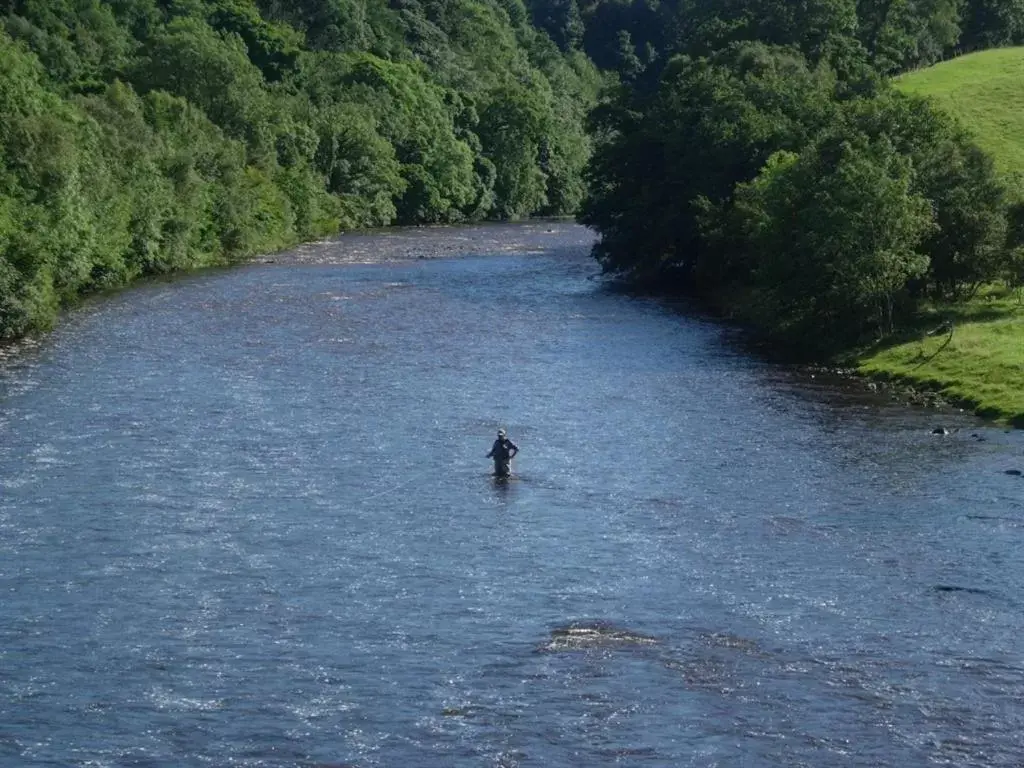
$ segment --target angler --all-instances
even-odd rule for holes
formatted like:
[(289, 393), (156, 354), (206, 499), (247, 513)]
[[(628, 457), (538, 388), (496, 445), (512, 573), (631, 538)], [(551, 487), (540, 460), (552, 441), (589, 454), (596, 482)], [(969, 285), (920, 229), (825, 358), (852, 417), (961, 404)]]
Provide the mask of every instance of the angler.
[(512, 441), (507, 438), (506, 433), (504, 429), (499, 429), (497, 433), (497, 438), (494, 442), (490, 451), (487, 455), (488, 458), (493, 458), (494, 464), (494, 476), (501, 478), (508, 478), (511, 474), (511, 460), (519, 451), (518, 447)]

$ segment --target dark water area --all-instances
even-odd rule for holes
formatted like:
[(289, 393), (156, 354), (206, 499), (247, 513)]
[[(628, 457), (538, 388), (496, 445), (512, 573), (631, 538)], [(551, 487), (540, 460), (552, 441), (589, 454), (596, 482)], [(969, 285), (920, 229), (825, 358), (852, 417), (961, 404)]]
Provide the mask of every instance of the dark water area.
[[(965, 415), (910, 409), (864, 390), (750, 357), (720, 327), (660, 303), (607, 290), (587, 254), (589, 234), (572, 224), (534, 224), (352, 235), (237, 269), (145, 285), (73, 311), (53, 334), (0, 360), (0, 766), (822, 766), (1021, 766), (1024, 758), (1024, 481), (1024, 438)], [(511, 482), (495, 483), (485, 455), (499, 425), (521, 446)]]

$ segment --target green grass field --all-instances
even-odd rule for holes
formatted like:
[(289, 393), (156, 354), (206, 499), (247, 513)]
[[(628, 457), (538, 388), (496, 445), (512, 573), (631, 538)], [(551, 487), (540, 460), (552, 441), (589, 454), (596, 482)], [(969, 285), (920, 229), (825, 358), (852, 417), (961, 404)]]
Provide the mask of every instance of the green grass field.
[(1004, 175), (1019, 179), (1024, 178), (1024, 46), (978, 52), (940, 63), (928, 68), (906, 74), (896, 80), (897, 87), (905, 92), (931, 97), (946, 111), (956, 116), (961, 123), (975, 134), (979, 145), (993, 156), (997, 167)]
[[(965, 305), (936, 307), (922, 319), (921, 329), (937, 327), (943, 320), (953, 321), (954, 333), (929, 336), (923, 332), (913, 340), (872, 350), (859, 357), (858, 370), (867, 375), (904, 381), (920, 388), (938, 391), (945, 397), (973, 405), (979, 414), (1024, 427), (1024, 309), (1018, 296), (994, 289)], [(1000, 172), (1012, 183), (1024, 180), (1024, 47), (981, 51), (902, 76), (896, 84), (903, 91), (932, 97), (940, 107), (955, 115), (961, 123), (975, 134), (978, 144), (992, 155)]]
[(944, 332), (931, 337), (923, 330), (914, 340), (873, 350), (860, 358), (858, 368), (863, 374), (906, 382), (920, 388), (939, 392), (943, 397), (971, 405), (981, 415), (1024, 427), (1024, 310), (1019, 297), (1007, 293), (992, 292), (965, 305), (936, 308), (922, 319), (922, 328), (936, 328), (944, 319), (953, 322), (952, 335)]

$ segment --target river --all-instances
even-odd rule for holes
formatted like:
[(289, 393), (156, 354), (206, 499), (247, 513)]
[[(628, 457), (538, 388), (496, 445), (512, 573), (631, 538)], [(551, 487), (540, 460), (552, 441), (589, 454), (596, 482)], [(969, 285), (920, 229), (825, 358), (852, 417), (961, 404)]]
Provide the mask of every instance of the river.
[[(0, 766), (178, 767), (207, 766), (822, 766), (1021, 766), (1024, 762), (1024, 485), (1024, 437), (962, 414), (911, 409), (869, 391), (749, 356), (727, 329), (664, 302), (623, 294), (599, 280), (587, 230), (572, 225), (536, 223), (351, 235), (235, 269), (152, 282), (84, 304), (43, 340), (7, 350), (0, 364)], [(485, 455), (499, 426), (521, 447), (511, 482), (494, 482)]]

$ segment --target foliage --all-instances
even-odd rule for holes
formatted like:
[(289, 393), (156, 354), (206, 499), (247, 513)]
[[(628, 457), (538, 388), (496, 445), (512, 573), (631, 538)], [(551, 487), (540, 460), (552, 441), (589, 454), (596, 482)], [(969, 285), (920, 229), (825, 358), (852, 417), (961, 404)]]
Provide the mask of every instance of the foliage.
[(868, 51), (876, 68), (887, 74), (933, 63), (941, 59), (944, 53), (954, 48), (960, 38), (961, 0), (858, 0), (858, 13), (860, 28), (859, 36)]
[(220, 263), (348, 228), (574, 212), (584, 194), (583, 172), (591, 148), (583, 123), (602, 80), (593, 65), (574, 48), (582, 32), (577, 8), (565, 7), (562, 47), (532, 26), (520, 0), (303, 0), (288, 4), (273, 0), (3, 0), (0, 4), (0, 340), (51, 325), (59, 309), (84, 292), (122, 285), (139, 276)]
[(966, 298), (982, 284), (998, 278), (1005, 267), (1006, 252), (1008, 192), (996, 175), (992, 160), (975, 145), (972, 137), (944, 113), (933, 108), (924, 100), (889, 92), (878, 99), (853, 103), (845, 115), (856, 128), (876, 137), (884, 136), (911, 161), (914, 171), (914, 189), (930, 201), (938, 228), (920, 245), (929, 262), (925, 288), (936, 299)]
[(888, 334), (895, 328), (895, 319), (904, 313), (909, 279), (923, 275), (928, 263), (917, 247), (934, 226), (928, 201), (912, 191), (910, 160), (899, 154), (886, 138), (874, 141), (862, 136), (849, 139), (830, 136), (796, 155), (788, 152), (774, 155), (754, 180), (738, 187), (731, 222), (746, 235), (745, 240), (757, 257), (750, 283), (754, 299), (746, 313), (770, 334), (819, 354), (854, 343), (867, 333)]
[(603, 236), (596, 254), (608, 270), (628, 273), (639, 279), (672, 280), (703, 291), (726, 278), (729, 270), (702, 241), (697, 207), (720, 203), (730, 197), (736, 184), (751, 179), (775, 151), (799, 149), (833, 119), (835, 79), (826, 67), (812, 68), (795, 50), (738, 43), (707, 59), (678, 58), (667, 67), (654, 97), (633, 99), (627, 94), (605, 106), (595, 117), (597, 131), (609, 138), (599, 145), (591, 165), (591, 193), (583, 208), (582, 220), (598, 228)]
[(94, 0), (22, 0), (0, 5), (0, 13), (7, 7), (3, 26), (10, 37), (23, 42), (37, 54), (49, 78), (56, 84), (77, 91), (101, 89), (128, 64), (137, 47), (137, 41), (118, 21), (111, 5)]
[(532, 16), (558, 41), (582, 39), (582, 47), (600, 67), (628, 75), (628, 70), (638, 66), (658, 72), (673, 55), (708, 56), (734, 43), (743, 41), (797, 47), (814, 63), (827, 60), (840, 72), (852, 72), (862, 60), (877, 72), (888, 75), (931, 64), (961, 51), (1024, 43), (1024, 0), (762, 0), (578, 0), (582, 37), (576, 30), (574, 10), (562, 0), (531, 0)]
[(545, 30), (551, 38), (561, 49), (566, 51), (579, 48), (582, 43), (585, 29), (579, 6), (577, 0), (550, 0), (549, 2), (532, 4), (532, 16), (534, 24), (539, 28)]
[(963, 49), (970, 51), (1024, 43), (1024, 0), (964, 0), (962, 33), (960, 43)]
[[(583, 7), (583, 20), (618, 15), (622, 53), (616, 61), (622, 85), (608, 92), (591, 119), (596, 147), (587, 172), (590, 186), (580, 217), (602, 235), (594, 254), (610, 274), (662, 290), (682, 290), (712, 302), (767, 335), (804, 354), (819, 356), (898, 331), (925, 301), (965, 301), (992, 280), (1017, 280), (1018, 228), (1007, 221), (1018, 186), (1002, 177), (970, 132), (928, 101), (894, 91), (884, 75), (935, 61), (955, 47), (978, 5), (950, 0), (815, 0), (801, 4), (764, 0), (675, 0), (640, 7), (599, 3)], [(647, 43), (657, 48), (645, 61), (637, 53)], [(1002, 99), (1019, 90), (1015, 84), (1001, 89)], [(604, 56), (612, 49), (598, 46), (595, 55)]]

